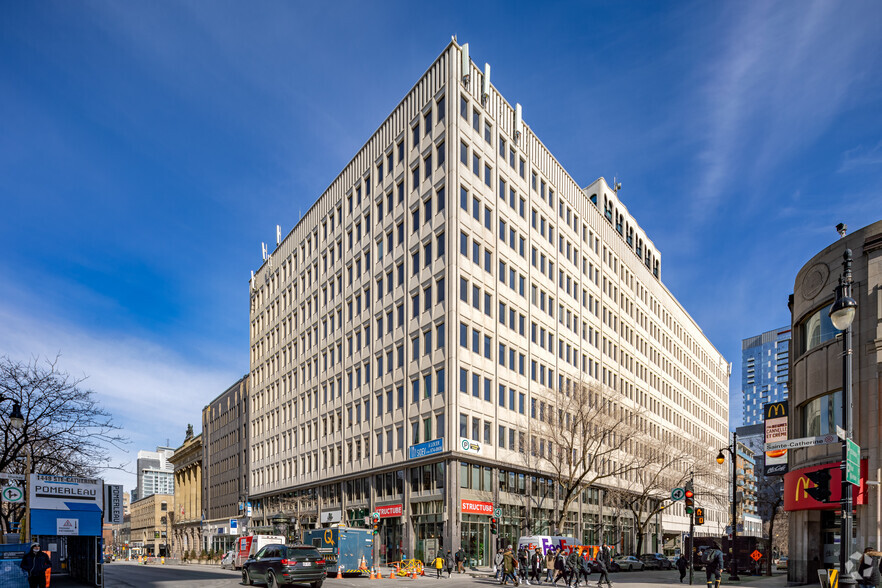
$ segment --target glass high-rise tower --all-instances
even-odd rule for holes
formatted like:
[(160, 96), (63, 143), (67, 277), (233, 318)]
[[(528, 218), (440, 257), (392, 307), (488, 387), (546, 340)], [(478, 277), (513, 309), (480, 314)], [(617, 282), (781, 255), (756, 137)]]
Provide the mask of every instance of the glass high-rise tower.
[(772, 330), (742, 340), (742, 381), (743, 403), (743, 425), (747, 426), (761, 423), (763, 419), (763, 404), (788, 399), (789, 353), (791, 331), (788, 326)]

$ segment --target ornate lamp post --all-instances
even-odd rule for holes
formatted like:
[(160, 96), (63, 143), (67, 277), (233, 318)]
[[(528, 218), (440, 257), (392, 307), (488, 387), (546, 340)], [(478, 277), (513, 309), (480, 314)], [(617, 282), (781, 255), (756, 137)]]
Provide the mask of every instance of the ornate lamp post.
[(830, 317), (834, 327), (843, 332), (843, 366), (842, 427), (847, 436), (842, 442), (841, 483), (841, 518), (839, 567), (840, 571), (839, 584), (851, 586), (856, 583), (853, 577), (845, 571), (849, 551), (852, 546), (852, 486), (846, 478), (848, 443), (852, 436), (852, 326), (858, 304), (851, 296), (852, 276), (851, 272), (852, 258), (852, 251), (846, 247), (843, 257), (843, 272), (840, 277), (839, 284), (836, 288), (836, 299), (829, 312)]

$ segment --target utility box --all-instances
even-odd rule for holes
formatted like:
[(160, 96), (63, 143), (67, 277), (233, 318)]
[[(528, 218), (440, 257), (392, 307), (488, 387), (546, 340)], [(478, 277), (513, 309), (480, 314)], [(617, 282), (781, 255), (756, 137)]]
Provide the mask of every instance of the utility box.
[(304, 534), (304, 542), (317, 548), (326, 560), (326, 568), (330, 578), (338, 571), (349, 574), (359, 574), (368, 572), (373, 566), (373, 533), (369, 529), (342, 527), (306, 530)]

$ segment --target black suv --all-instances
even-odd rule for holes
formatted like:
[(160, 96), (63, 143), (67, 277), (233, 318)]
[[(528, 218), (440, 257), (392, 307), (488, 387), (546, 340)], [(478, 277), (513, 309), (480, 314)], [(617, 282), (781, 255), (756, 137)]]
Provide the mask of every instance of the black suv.
[(243, 583), (248, 586), (256, 582), (263, 582), (270, 588), (276, 588), (281, 585), (294, 584), (311, 584), (312, 588), (321, 588), (323, 581), (326, 577), (325, 560), (315, 547), (307, 545), (295, 545), (271, 544), (265, 546), (243, 564)]

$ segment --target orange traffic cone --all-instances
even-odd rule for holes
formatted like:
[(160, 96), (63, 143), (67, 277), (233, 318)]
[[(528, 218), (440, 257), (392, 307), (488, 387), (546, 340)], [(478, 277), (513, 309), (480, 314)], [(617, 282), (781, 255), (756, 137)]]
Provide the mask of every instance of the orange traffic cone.
[(336, 578), (338, 579), (342, 579), (342, 566), (338, 566), (338, 572)]
[(391, 572), (390, 570), (390, 575), (389, 579), (395, 579), (395, 571), (397, 570), (392, 570)]

